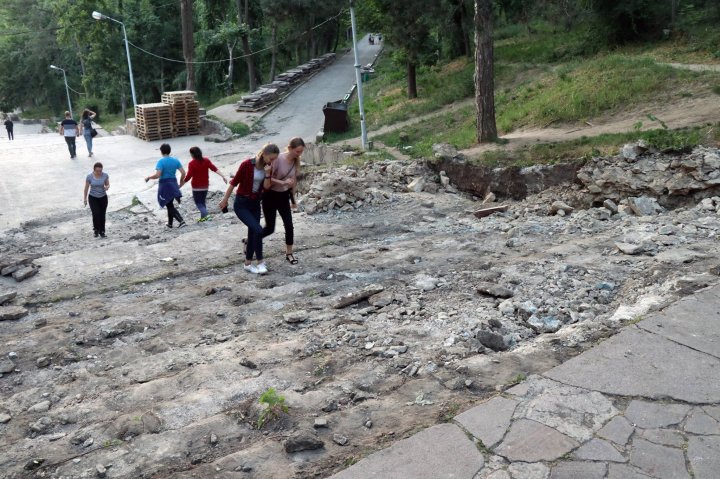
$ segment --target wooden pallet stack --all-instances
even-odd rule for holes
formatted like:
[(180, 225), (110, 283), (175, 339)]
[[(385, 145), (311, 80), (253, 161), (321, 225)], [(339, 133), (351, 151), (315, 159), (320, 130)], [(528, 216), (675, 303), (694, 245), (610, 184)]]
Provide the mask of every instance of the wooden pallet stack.
[(139, 138), (145, 141), (151, 141), (163, 139), (168, 139), (173, 137), (173, 115), (171, 106), (164, 103), (153, 103), (149, 104), (145, 104), (135, 105), (137, 134)]
[(163, 103), (167, 104), (171, 107), (173, 114), (173, 118), (172, 122), (173, 128), (173, 136), (189, 136), (199, 134), (200, 119), (199, 114), (199, 102), (195, 100), (196, 94), (194, 91), (174, 91), (163, 93), (161, 99)]
[(276, 76), (276, 80), (269, 84), (263, 85), (255, 91), (242, 97), (241, 101), (236, 104), (236, 111), (247, 111), (251, 112), (258, 111), (265, 109), (281, 100), (288, 92), (292, 87), (300, 83), (333, 61), (336, 57), (335, 53), (328, 53)]

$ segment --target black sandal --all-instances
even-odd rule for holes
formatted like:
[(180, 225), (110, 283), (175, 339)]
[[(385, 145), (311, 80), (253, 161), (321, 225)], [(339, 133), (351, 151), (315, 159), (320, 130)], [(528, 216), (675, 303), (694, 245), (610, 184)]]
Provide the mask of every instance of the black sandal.
[(291, 254), (286, 254), (286, 259), (289, 263), (293, 265), (298, 264), (298, 260), (294, 257), (294, 254), (290, 253)]

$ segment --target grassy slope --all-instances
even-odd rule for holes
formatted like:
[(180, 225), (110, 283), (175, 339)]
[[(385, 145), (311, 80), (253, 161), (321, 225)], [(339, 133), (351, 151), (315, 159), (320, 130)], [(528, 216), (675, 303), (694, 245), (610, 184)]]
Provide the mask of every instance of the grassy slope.
[[(707, 48), (690, 47), (685, 43), (667, 42), (652, 50), (636, 47), (612, 53), (595, 53), (582, 50), (584, 32), (557, 33), (546, 31), (531, 35), (514, 30), (508, 37), (496, 41), (496, 103), (498, 128), (502, 133), (517, 129), (578, 122), (604, 115), (615, 114), (636, 107), (712, 91), (720, 92), (720, 74), (679, 70), (658, 63), (654, 57), (667, 61), (689, 48), (696, 48), (696, 58), (710, 60), (715, 57)], [(473, 65), (469, 59), (458, 59), (441, 67), (422, 69), (418, 79), (420, 99), (406, 100), (404, 71), (395, 67), (386, 54), (377, 66), (378, 75), (365, 85), (367, 125), (370, 130), (435, 111), (446, 104), (473, 97), (472, 75)], [(473, 107), (463, 107), (454, 112), (440, 115), (403, 129), (410, 139), (408, 152), (414, 156), (428, 156), (433, 143), (448, 142), (462, 149), (475, 145), (475, 117)], [(624, 135), (604, 135), (596, 139), (583, 139), (568, 143), (565, 147), (537, 145), (514, 154), (516, 161), (525, 162), (537, 157), (541, 160), (566, 159), (569, 155), (590, 153), (639, 136), (633, 132)], [(666, 132), (655, 133), (652, 139), (674, 145), (685, 138), (689, 141), (704, 137), (707, 132), (692, 130), (676, 135)], [(330, 142), (359, 136), (359, 125), (355, 121), (350, 132), (329, 137)], [(400, 146), (399, 132), (382, 135), (379, 139), (389, 145)], [(357, 104), (350, 109), (351, 119), (357, 118)], [(488, 161), (498, 154), (486, 154)]]

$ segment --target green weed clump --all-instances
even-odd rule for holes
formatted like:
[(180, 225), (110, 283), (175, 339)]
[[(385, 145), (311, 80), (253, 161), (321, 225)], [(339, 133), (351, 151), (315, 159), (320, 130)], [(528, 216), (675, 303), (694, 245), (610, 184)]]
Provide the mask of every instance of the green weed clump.
[(257, 424), (257, 428), (260, 429), (266, 424), (280, 418), (282, 414), (286, 414), (289, 412), (289, 408), (285, 403), (285, 396), (279, 395), (275, 389), (271, 387), (266, 390), (259, 398), (259, 403), (265, 407), (260, 414)]
[(235, 122), (227, 124), (228, 128), (232, 131), (233, 134), (242, 136), (246, 136), (251, 132), (251, 128), (243, 122)]

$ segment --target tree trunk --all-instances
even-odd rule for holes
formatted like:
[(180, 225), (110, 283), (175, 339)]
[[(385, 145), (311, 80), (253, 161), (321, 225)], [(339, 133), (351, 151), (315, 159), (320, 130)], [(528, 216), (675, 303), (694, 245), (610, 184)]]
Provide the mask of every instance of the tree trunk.
[(228, 71), (226, 87), (226, 96), (232, 95), (233, 88), (233, 78), (234, 66), (233, 57), (234, 45), (228, 44)]
[(451, 51), (450, 53), (452, 58), (459, 56), (464, 56), (468, 54), (467, 49), (467, 43), (465, 40), (465, 29), (462, 8), (464, 2), (461, 0), (460, 4), (455, 9), (453, 13), (453, 24), (451, 44)]
[(249, 39), (250, 28), (249, 7), (249, 1), (237, 0), (238, 20), (238, 25), (242, 25), (245, 24), (245, 32), (241, 36), (241, 41), (243, 52), (247, 66), (248, 72), (248, 87), (251, 92), (257, 90), (257, 76), (254, 58)]
[(126, 93), (125, 95), (124, 87), (122, 91), (121, 89), (121, 113), (124, 120), (128, 119), (127, 118)]
[(459, 8), (461, 13), (462, 23), (463, 39), (465, 54), (469, 59), (472, 55), (472, 52), (470, 36), (468, 29), (467, 15), (467, 11), (464, 0), (460, 0)]
[(271, 42), (272, 46), (270, 71), (269, 78), (269, 82), (273, 82), (275, 79), (277, 63), (277, 21), (273, 20), (271, 31)]
[(493, 43), (492, 0), (474, 0), (475, 6), (474, 24), (475, 30), (476, 56), (475, 61), (475, 99), (477, 115), (477, 138), (479, 143), (491, 142), (497, 140), (497, 130), (495, 116), (494, 93), (494, 58)]
[(407, 93), (409, 99), (413, 99), (417, 98), (416, 68), (415, 62), (409, 60), (407, 63)]
[(255, 91), (257, 88), (257, 76), (254, 59), (250, 45), (249, 40), (249, 34), (244, 34), (241, 38), (243, 50), (248, 70), (248, 81), (249, 79), (248, 87), (250, 91)]
[(195, 83), (194, 66), (192, 63), (194, 55), (193, 17), (192, 12), (192, 0), (180, 0), (182, 35), (182, 39), (183, 55), (186, 63), (186, 90), (195, 91)]
[(677, 18), (678, 0), (671, 0), (671, 26), (673, 30), (675, 30)]
[[(81, 67), (82, 78), (86, 77), (86, 71), (84, 57), (82, 50), (80, 46), (77, 34), (74, 34), (73, 38), (77, 52)], [(83, 88), (86, 96), (89, 96), (88, 86), (83, 81)]]
[(337, 52), (338, 44), (339, 46), (340, 30), (340, 21), (336, 19), (336, 28), (334, 42), (334, 46), (333, 46), (331, 51), (333, 52)]

